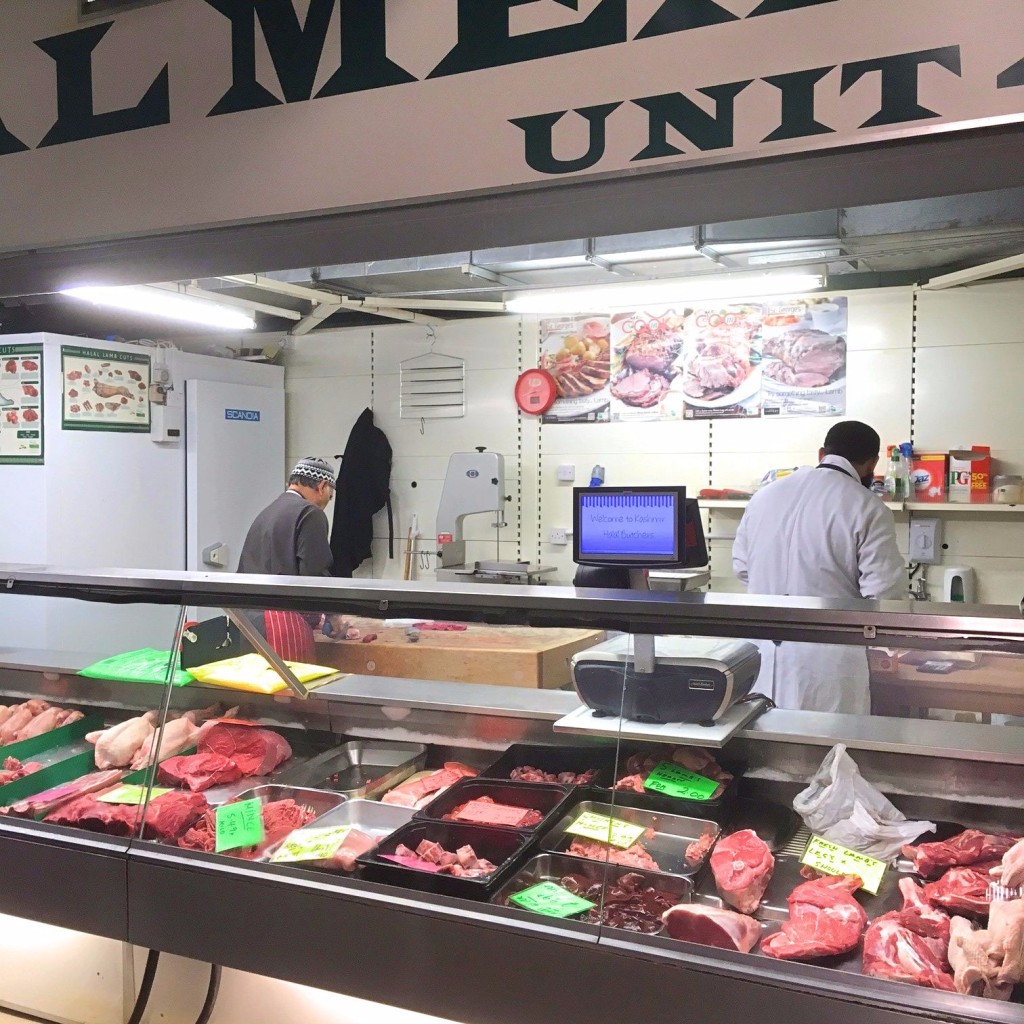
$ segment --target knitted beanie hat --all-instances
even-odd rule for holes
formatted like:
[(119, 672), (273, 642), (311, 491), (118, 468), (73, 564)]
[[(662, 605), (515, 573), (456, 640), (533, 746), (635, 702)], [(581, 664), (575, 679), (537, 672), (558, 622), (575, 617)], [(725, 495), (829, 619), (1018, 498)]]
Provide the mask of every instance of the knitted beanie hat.
[(305, 457), (298, 462), (293, 469), (291, 475), (304, 477), (318, 482), (326, 480), (332, 487), (336, 487), (336, 481), (334, 472), (330, 465), (324, 460), (316, 457)]

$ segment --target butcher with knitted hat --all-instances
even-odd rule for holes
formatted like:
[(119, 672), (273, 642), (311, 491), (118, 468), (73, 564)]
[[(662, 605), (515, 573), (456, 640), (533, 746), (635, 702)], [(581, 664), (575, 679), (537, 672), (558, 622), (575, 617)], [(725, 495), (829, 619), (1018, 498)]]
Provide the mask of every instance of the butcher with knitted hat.
[[(329, 576), (333, 559), (328, 538), (328, 520), (324, 511), (333, 496), (336, 478), (332, 467), (323, 459), (308, 457), (300, 460), (290, 474), (287, 489), (256, 517), (247, 534), (239, 560), (238, 573), (295, 576)], [(269, 644), (283, 659), (308, 663), (315, 662), (315, 649), (312, 630), (315, 624), (299, 613), (288, 611), (267, 611), (253, 615), (256, 625), (267, 638)]]

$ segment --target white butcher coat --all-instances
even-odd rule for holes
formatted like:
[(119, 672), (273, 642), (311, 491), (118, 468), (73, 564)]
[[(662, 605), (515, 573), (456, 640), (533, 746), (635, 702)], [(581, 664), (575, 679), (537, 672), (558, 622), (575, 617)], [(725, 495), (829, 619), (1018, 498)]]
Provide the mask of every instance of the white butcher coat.
[[(894, 599), (906, 596), (907, 581), (903, 558), (898, 549), (893, 515), (881, 500), (863, 486), (851, 464), (844, 458), (828, 455), (823, 462), (843, 471), (807, 467), (756, 492), (742, 517), (733, 546), (733, 570), (751, 594), (838, 599)], [(780, 708), (861, 714), (871, 713), (867, 657), (865, 648), (786, 642), (759, 642), (763, 666), (755, 689), (770, 695)]]

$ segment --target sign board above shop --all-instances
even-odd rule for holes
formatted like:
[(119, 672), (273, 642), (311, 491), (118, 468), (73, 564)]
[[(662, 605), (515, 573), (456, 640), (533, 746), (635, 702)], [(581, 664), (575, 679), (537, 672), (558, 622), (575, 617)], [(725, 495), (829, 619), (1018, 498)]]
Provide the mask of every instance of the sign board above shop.
[(1024, 120), (1024, 4), (1019, 0), (550, 0), (436, 0), (168, 0), (82, 20), (77, 0), (8, 5), (0, 50), (0, 245), (10, 250), (337, 211), (453, 194), (502, 192), (515, 187), (685, 167), (700, 162), (746, 159)]

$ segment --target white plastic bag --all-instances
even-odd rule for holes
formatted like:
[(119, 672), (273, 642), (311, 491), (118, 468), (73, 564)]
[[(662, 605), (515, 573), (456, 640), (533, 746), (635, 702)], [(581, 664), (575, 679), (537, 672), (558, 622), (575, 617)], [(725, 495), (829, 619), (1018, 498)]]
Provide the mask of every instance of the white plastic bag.
[(889, 800), (862, 777), (858, 767), (843, 744), (838, 744), (830, 751), (807, 787), (794, 798), (793, 807), (811, 831), (845, 847), (884, 861), (890, 861), (898, 854), (902, 845), (911, 843), (924, 833), (936, 831), (934, 823), (921, 821), (909, 821)]

